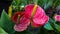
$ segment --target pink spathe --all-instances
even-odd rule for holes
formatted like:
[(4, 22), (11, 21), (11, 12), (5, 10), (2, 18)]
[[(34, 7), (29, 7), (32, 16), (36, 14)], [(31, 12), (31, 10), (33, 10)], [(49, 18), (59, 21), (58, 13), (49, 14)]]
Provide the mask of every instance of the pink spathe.
[(26, 30), (30, 23), (30, 20), (26, 18), (23, 16), (20, 18), (20, 23), (15, 25), (14, 28), (16, 31), (22, 31)]
[[(33, 23), (32, 21), (32, 24), (34, 27), (36, 26), (37, 27), (40, 26), (38, 27), (42, 26), (48, 22), (49, 18), (45, 13), (43, 9), (39, 6), (38, 6), (35, 14), (33, 18), (32, 19)], [(25, 7), (25, 11), (26, 13), (24, 14), (28, 16), (26, 17), (30, 19), (32, 16), (31, 16), (33, 8), (34, 8), (34, 4), (28, 4), (30, 5), (26, 5)]]
[[(12, 17), (12, 19), (15, 23), (14, 29), (16, 30), (14, 31), (22, 31), (26, 30), (29, 24), (30, 24), (30, 20), (24, 17), (26, 16), (22, 14), (25, 14), (21, 12), (16, 12)], [(18, 15), (20, 15), (20, 22), (18, 24)], [(22, 17), (22, 15), (23, 15), (23, 16)]]
[(55, 20), (60, 22), (60, 15), (56, 15), (54, 16)]

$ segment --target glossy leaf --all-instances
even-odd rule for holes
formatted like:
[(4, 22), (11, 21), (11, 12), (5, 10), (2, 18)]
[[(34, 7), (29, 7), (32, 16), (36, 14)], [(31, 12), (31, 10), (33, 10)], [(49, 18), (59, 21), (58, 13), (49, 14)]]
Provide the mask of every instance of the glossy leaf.
[(56, 21), (55, 21), (50, 18), (50, 21), (49, 22), (53, 24), (53, 26), (56, 30), (60, 32), (60, 25), (56, 24)]
[(1, 21), (0, 25), (7, 33), (12, 34), (15, 32), (13, 28), (14, 26), (14, 24), (11, 19), (3, 9), (3, 11), (1, 17)]
[(60, 32), (60, 25), (54, 23), (55, 27), (57, 30), (58, 31)]
[(53, 30), (53, 29), (49, 22), (43, 27), (48, 30)]
[(7, 34), (9, 33), (5, 32), (0, 26), (0, 34)]

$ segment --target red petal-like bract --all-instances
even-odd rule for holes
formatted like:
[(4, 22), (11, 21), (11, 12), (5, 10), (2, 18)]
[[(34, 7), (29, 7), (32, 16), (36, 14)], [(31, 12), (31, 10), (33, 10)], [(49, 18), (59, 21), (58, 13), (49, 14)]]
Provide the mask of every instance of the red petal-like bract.
[[(22, 31), (26, 30), (30, 23), (30, 20), (24, 17), (26, 16), (22, 15), (25, 14), (21, 12), (18, 12), (14, 14), (12, 18), (12, 20), (16, 23), (14, 27), (15, 31)], [(18, 23), (18, 15), (21, 15), (20, 18), (20, 23)]]
[[(33, 18), (31, 19), (33, 20), (32, 24), (34, 27), (38, 27), (43, 25), (47, 23), (49, 19), (49, 18), (45, 13), (43, 9), (39, 6), (38, 6), (35, 14)], [(25, 15), (27, 15), (27, 18), (31, 18), (32, 17), (31, 14), (33, 10), (34, 6), (34, 4), (30, 4), (26, 6), (25, 7)]]
[(19, 25), (15, 25), (14, 27), (15, 31), (19, 31), (17, 32), (23, 31), (27, 29), (27, 26), (18, 24)]
[(18, 24), (18, 15), (20, 15), (20, 17), (25, 13), (23, 12), (16, 12), (12, 17), (13, 22), (17, 24)]

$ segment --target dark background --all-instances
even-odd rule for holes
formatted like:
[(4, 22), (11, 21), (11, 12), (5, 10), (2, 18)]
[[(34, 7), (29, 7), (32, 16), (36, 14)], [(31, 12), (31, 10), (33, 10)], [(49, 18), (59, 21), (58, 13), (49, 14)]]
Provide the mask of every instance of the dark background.
[(2, 12), (2, 11), (4, 8), (7, 13), (8, 11), (8, 9), (12, 2), (12, 0), (0, 0), (0, 17)]

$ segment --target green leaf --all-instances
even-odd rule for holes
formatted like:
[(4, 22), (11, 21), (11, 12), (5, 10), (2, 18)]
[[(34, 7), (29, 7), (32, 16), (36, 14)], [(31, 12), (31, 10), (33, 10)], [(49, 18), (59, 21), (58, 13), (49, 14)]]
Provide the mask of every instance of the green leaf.
[(49, 21), (44, 27), (45, 29), (50, 30), (54, 30), (50, 24)]
[(48, 1), (48, 3), (46, 3), (45, 2), (44, 9), (47, 9), (52, 6), (53, 2), (53, 0), (49, 0), (51, 1)]
[(12, 34), (15, 32), (13, 28), (14, 26), (14, 24), (11, 19), (3, 9), (3, 11), (1, 16), (1, 20), (0, 25), (7, 33)]
[(0, 26), (0, 34), (7, 34), (9, 33), (5, 32)]
[(58, 31), (60, 32), (60, 25), (54, 23), (55, 27), (57, 30)]
[(55, 23), (56, 21), (54, 19), (50, 18), (49, 19), (49, 23)]
[(56, 24), (56, 21), (55, 21), (50, 18), (49, 22), (53, 24), (52, 26), (58, 31), (60, 32), (60, 25)]

